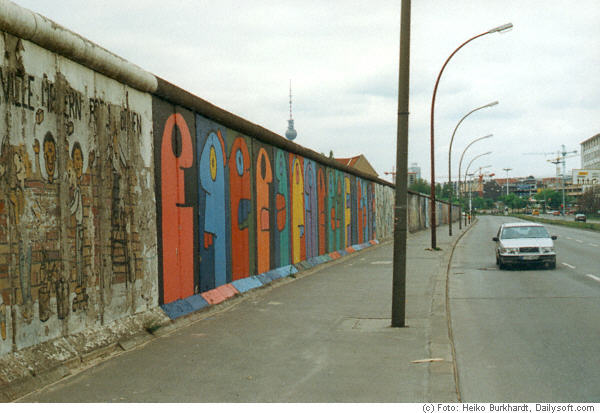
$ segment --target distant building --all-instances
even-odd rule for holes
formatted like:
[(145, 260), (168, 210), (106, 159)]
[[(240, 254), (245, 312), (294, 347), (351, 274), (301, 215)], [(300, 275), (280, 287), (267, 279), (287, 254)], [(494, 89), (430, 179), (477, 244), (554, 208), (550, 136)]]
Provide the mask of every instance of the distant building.
[(594, 187), (600, 186), (600, 169), (572, 169), (572, 183), (566, 187), (567, 193), (569, 196), (573, 196), (578, 197), (584, 194), (588, 190)]
[(408, 171), (407, 173), (408, 183), (407, 181), (409, 188), (412, 184), (416, 183), (419, 178), (418, 177), (419, 175), (415, 172)]
[(515, 193), (517, 186), (518, 179), (516, 178), (496, 178), (495, 181), (502, 189), (502, 195), (506, 195), (507, 193), (507, 186), (508, 188), (508, 193)]
[(348, 158), (334, 158), (337, 162), (346, 166), (352, 167), (366, 174), (371, 175), (375, 177), (379, 177), (376, 171), (371, 165), (363, 154), (359, 155), (354, 157)]
[(600, 134), (597, 134), (586, 140), (581, 143), (581, 169), (585, 170), (586, 169), (590, 170), (593, 169), (600, 169)]
[(421, 179), (421, 169), (418, 165), (417, 163), (412, 163), (410, 167), (407, 168), (409, 176), (409, 186), (410, 184), (411, 174), (413, 174), (414, 178), (415, 181)]

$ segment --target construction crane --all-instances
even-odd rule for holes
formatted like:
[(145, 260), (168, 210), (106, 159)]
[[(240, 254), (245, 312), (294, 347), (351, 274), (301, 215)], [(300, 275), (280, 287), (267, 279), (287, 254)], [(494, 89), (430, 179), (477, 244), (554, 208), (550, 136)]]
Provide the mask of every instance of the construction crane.
[(392, 171), (391, 172), (385, 171), (384, 174), (387, 175), (391, 175), (392, 177), (393, 182), (395, 185), (395, 181), (396, 177), (395, 167), (392, 167)]
[(479, 197), (483, 197), (483, 182), (485, 178), (490, 177), (490, 178), (495, 176), (495, 173), (488, 173), (482, 172), (482, 168), (480, 168), (479, 172), (478, 187)]
[(556, 158), (548, 159), (547, 161), (556, 165), (556, 173), (557, 177), (560, 177), (560, 169), (559, 165), (562, 163), (563, 170), (562, 177), (562, 211), (563, 217), (565, 214), (565, 186), (566, 164), (566, 159), (571, 158), (576, 156), (577, 150), (570, 151), (566, 151), (565, 145), (561, 145), (563, 151), (558, 151), (557, 154), (558, 156)]

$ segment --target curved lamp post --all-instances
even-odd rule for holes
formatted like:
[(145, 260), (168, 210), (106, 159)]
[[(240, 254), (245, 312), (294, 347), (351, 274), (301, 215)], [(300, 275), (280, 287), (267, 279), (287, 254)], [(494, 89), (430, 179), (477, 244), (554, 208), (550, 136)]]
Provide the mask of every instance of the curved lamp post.
[[(497, 105), (498, 105), (499, 101), (495, 101), (488, 104), (479, 107), (472, 110), (462, 117), (454, 129), (450, 142), (448, 154), (448, 175), (449, 179), (450, 199), (450, 203), (449, 232), (449, 236), (452, 236), (452, 210), (453, 190), (451, 174), (451, 154), (452, 146), (455, 134), (457, 130), (460, 125), (464, 120), (466, 118), (473, 113), (479, 110)], [(462, 221), (459, 216), (459, 226)], [(460, 175), (459, 177), (459, 183), (460, 181)]]
[[(492, 151), (488, 151), (488, 152), (475, 156), (468, 165), (465, 172), (465, 183), (468, 173), (468, 171), (473, 162), (479, 158), (483, 156), (484, 156), (488, 155), (492, 153)], [(469, 190), (469, 214), (471, 215), (472, 210), (471, 203), (471, 190)]]
[(478, 38), (491, 33), (500, 33), (512, 29), (512, 23), (508, 23), (475, 36), (469, 39), (462, 44), (447, 58), (438, 75), (433, 92), (431, 108), (430, 134), (431, 138), (430, 148), (431, 168), (431, 202), (432, 208), (430, 208), (431, 212), (431, 247), (433, 250), (437, 249), (436, 242), (436, 232), (435, 183), (435, 168), (434, 145), (434, 113), (435, 101), (437, 90), (441, 76), (446, 66), (452, 57), (463, 47), (470, 42)]
[(464, 155), (469, 147), (476, 142), (480, 141), (481, 140), (491, 138), (494, 134), (490, 134), (485, 136), (472, 140), (463, 151), (460, 158), (459, 165), (458, 182), (459, 196), (461, 192), (460, 190), (461, 188), (461, 171), (462, 163)]

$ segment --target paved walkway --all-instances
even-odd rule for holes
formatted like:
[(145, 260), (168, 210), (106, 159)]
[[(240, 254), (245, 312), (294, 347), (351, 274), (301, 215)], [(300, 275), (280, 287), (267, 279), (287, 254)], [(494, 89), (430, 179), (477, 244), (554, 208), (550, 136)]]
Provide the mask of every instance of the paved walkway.
[(438, 228), (438, 251), (426, 250), (430, 242), (430, 231), (408, 235), (406, 328), (390, 328), (392, 276), (392, 243), (386, 243), (302, 273), (295, 279), (281, 279), (271, 287), (254, 291), (206, 313), (196, 314), (179, 323), (181, 328), (156, 332), (158, 337), (141, 346), (19, 400), (29, 402), (406, 402), (457, 401), (452, 355), (446, 315), (446, 272), (453, 244), (461, 234), (456, 225), (455, 234), (450, 240), (447, 226)]

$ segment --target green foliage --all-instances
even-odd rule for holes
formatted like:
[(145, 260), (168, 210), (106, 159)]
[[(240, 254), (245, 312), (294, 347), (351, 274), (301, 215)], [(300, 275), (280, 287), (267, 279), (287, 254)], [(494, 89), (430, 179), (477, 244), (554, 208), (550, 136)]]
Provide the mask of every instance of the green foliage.
[(492, 199), (486, 198), (476, 197), (472, 199), (472, 205), (474, 209), (493, 209), (495, 205), (494, 201)]
[[(562, 202), (562, 191), (560, 190), (558, 191), (550, 188), (546, 188), (537, 193), (534, 197), (538, 202), (543, 203), (545, 202), (547, 209), (560, 209)], [(566, 204), (573, 204), (573, 198), (565, 195), (565, 200)]]
[(511, 194), (500, 197), (500, 201), (504, 203), (504, 205), (512, 209), (524, 208), (527, 204), (527, 202), (525, 199), (521, 198), (516, 195), (512, 193)]
[(427, 181), (422, 179), (417, 179), (414, 183), (410, 185), (408, 189), (412, 191), (424, 194), (430, 195), (431, 191), (430, 185)]

